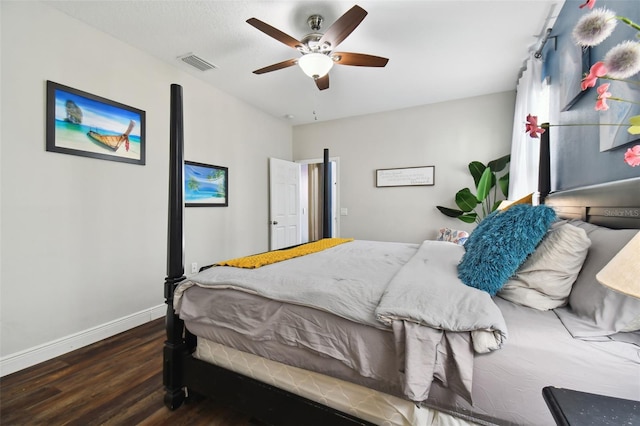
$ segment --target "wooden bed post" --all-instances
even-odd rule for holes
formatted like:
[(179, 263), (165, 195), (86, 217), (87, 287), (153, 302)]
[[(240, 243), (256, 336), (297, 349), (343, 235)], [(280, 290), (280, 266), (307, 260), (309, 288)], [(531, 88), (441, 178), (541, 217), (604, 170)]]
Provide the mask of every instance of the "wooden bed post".
[(540, 136), (539, 153), (539, 162), (538, 183), (539, 203), (543, 204), (546, 197), (550, 191), (550, 138), (549, 136), (550, 130), (549, 128)]
[(323, 176), (323, 238), (331, 238), (332, 234), (332, 189), (331, 166), (329, 158), (329, 150), (325, 148), (324, 151)]
[(183, 125), (182, 86), (172, 83), (171, 88), (170, 143), (170, 159), (169, 182), (167, 267), (167, 274), (164, 287), (165, 301), (167, 305), (166, 324), (166, 333), (167, 339), (164, 343), (163, 360), (163, 382), (165, 389), (164, 403), (171, 411), (177, 408), (183, 403), (185, 396), (183, 374), (183, 359), (186, 352), (186, 347), (183, 335), (184, 325), (182, 320), (174, 313), (173, 300), (173, 293), (178, 283), (185, 279), (184, 272), (184, 249), (183, 226), (184, 201), (183, 196)]

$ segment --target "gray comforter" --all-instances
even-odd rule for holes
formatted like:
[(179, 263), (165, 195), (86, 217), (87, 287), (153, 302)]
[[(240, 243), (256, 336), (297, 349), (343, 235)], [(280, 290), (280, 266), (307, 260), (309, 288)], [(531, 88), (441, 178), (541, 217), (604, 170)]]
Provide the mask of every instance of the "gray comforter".
[(470, 400), (474, 347), (477, 352), (486, 352), (500, 347), (506, 337), (506, 327), (501, 313), (488, 294), (466, 286), (458, 280), (456, 266), (464, 252), (463, 248), (451, 243), (427, 241), (420, 245), (356, 240), (324, 251), (255, 269), (224, 267), (211, 268), (182, 282), (176, 290), (174, 301), (176, 312), (180, 313), (182, 294), (192, 286), (214, 289), (234, 289), (279, 301), (313, 307), (361, 324), (393, 331), (395, 337), (397, 370), (401, 376), (406, 398), (416, 401), (426, 400), (434, 378), (464, 398)]
[[(376, 316), (380, 321), (393, 327), (401, 373), (407, 376), (403, 382), (404, 395), (415, 401), (427, 400), (430, 389), (430, 382), (425, 382), (424, 377), (435, 377), (444, 385), (470, 402), (473, 371), (473, 353), (468, 349), (471, 345), (477, 353), (485, 353), (500, 348), (507, 337), (507, 328), (501, 312), (488, 293), (466, 286), (457, 277), (457, 266), (464, 252), (464, 248), (456, 244), (433, 241), (425, 241), (388, 284), (376, 310)], [(447, 364), (453, 360), (457, 363), (457, 368)], [(411, 380), (418, 376), (421, 380)]]
[(457, 266), (464, 253), (464, 247), (455, 244), (432, 241), (425, 241), (388, 284), (376, 309), (376, 315), (379, 320), (389, 325), (395, 320), (409, 321), (440, 330), (454, 332), (472, 332), (472, 341), (476, 352), (485, 353), (499, 348), (507, 336), (505, 323), (501, 313), (488, 293), (465, 285), (457, 277)]

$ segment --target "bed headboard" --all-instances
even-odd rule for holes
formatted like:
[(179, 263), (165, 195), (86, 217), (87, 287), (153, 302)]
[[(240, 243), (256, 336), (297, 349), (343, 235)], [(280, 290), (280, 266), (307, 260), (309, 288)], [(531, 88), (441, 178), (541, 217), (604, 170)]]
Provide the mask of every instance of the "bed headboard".
[(598, 225), (619, 229), (625, 228), (640, 229), (640, 177), (556, 192), (551, 193), (545, 197), (544, 203), (554, 208), (560, 218), (567, 219), (578, 219)]

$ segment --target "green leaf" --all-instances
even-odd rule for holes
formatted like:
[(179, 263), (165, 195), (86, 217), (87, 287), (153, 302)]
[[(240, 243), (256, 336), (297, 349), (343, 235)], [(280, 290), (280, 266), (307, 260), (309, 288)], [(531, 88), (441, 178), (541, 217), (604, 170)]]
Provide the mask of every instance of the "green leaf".
[(492, 207), (491, 212), (496, 211), (499, 206), (502, 202), (504, 200), (499, 200), (495, 202), (494, 203)]
[(494, 172), (498, 172), (503, 170), (510, 161), (510, 154), (509, 154), (494, 160), (490, 161), (487, 166), (488, 167)]
[(499, 178), (498, 183), (501, 189), (502, 193), (505, 197), (506, 198), (508, 198), (509, 182), (509, 173), (506, 173), (506, 174)]
[(640, 134), (640, 115), (636, 115), (638, 116), (633, 116), (629, 118), (630, 127), (627, 129), (628, 133), (633, 134)]
[[(468, 223), (477, 222), (480, 216), (485, 216), (493, 205), (493, 212), (495, 209), (495, 205), (500, 203), (494, 201), (497, 197), (497, 190), (496, 185), (499, 185), (501, 190), (505, 197), (508, 197), (509, 170), (500, 177), (498, 177), (497, 172), (502, 172), (510, 161), (510, 155), (506, 155), (495, 160), (490, 161), (487, 166), (478, 161), (472, 161), (468, 166), (470, 172), (474, 180), (477, 196), (473, 194), (469, 188), (465, 188), (457, 192), (455, 198), (456, 203), (460, 210), (451, 209), (439, 206), (437, 206), (440, 211), (450, 217), (456, 217)], [(482, 204), (481, 212), (477, 212), (477, 205)], [(640, 119), (640, 115), (632, 118), (635, 119)], [(639, 123), (631, 123), (638, 125)]]
[(455, 200), (458, 207), (464, 212), (469, 212), (473, 210), (478, 205), (478, 200), (475, 195), (471, 192), (469, 188), (464, 188), (456, 193)]
[(474, 213), (467, 213), (457, 218), (460, 220), (466, 223), (472, 223), (476, 221), (477, 215), (474, 211)]
[(495, 184), (495, 176), (493, 172), (492, 172), (490, 168), (486, 168), (483, 173), (478, 184), (478, 191), (477, 200), (481, 202), (481, 201), (485, 200), (488, 195)]
[(455, 218), (457, 218), (465, 213), (462, 211), (449, 208), (441, 206), (436, 206), (439, 211), (447, 216)]
[(479, 182), (479, 181), (486, 167), (483, 163), (476, 161), (470, 162), (468, 167), (471, 174), (474, 180), (475, 186), (477, 189)]

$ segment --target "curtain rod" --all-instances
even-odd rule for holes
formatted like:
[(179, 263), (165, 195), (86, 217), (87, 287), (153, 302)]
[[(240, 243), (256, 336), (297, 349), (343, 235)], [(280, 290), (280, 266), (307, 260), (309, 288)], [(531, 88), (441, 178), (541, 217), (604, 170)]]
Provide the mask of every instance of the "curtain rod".
[(551, 31), (552, 33), (552, 28), (547, 28), (546, 32), (545, 33), (540, 41), (540, 45), (538, 49), (535, 51), (534, 56), (537, 60), (542, 58), (542, 52), (543, 50), (545, 45), (550, 37)]

